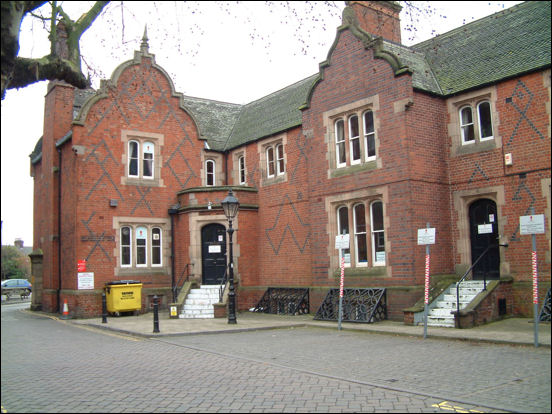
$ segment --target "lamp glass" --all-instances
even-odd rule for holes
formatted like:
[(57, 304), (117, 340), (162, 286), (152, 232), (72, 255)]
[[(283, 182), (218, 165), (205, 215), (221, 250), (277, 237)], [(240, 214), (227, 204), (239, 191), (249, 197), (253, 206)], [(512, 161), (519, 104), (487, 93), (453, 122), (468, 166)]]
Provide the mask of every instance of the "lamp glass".
[(221, 203), (224, 211), (225, 216), (230, 220), (234, 218), (237, 214), (239, 207), (239, 203), (238, 199), (234, 196), (232, 190), (230, 190), (229, 193)]

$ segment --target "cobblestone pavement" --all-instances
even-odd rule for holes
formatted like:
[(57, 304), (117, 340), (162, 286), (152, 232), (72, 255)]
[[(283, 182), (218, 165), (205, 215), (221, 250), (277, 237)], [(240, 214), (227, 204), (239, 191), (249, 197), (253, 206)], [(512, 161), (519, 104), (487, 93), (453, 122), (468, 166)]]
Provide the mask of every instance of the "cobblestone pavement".
[[(492, 408), (484, 404), (459, 402), (452, 398), (455, 383), (465, 389), (463, 382), (469, 380), (485, 394), (494, 392), (491, 386), (472, 372), (465, 378), (447, 381), (443, 397), (414, 387), (416, 381), (425, 382), (437, 369), (421, 369), (423, 360), (433, 353), (437, 362), (443, 356), (451, 356), (451, 367), (457, 357), (452, 357), (457, 344), (444, 341), (427, 342), (372, 334), (336, 333), (314, 328), (307, 328), (150, 339), (138, 338), (25, 313), (10, 306), (2, 307), (1, 370), (1, 403), (3, 412), (317, 412), (497, 412), (517, 410)], [(531, 380), (525, 373), (534, 369), (548, 370), (548, 410), (545, 397), (539, 411), (550, 411), (550, 349), (533, 349), (498, 346), (476, 346), (473, 350), (482, 356), (475, 359), (482, 371), (504, 365), (491, 376), (504, 375), (494, 383), (497, 389), (504, 382), (511, 382), (512, 369), (522, 382)], [(510, 363), (498, 364), (502, 358), (524, 359), (528, 368), (506, 368)], [(347, 355), (346, 362), (338, 362), (339, 355)], [(425, 357), (416, 355), (429, 346)], [(383, 379), (397, 380), (388, 387)], [(533, 411), (534, 405), (525, 407), (524, 412)], [(531, 395), (522, 394), (518, 397), (530, 399)], [(442, 382), (449, 374), (441, 374)], [(466, 396), (466, 389), (458, 395)], [(427, 386), (437, 382), (434, 378)], [(528, 391), (518, 387), (520, 393)], [(403, 378), (410, 382), (398, 382)]]
[(252, 360), (265, 362), (298, 370), (390, 389), (412, 392), (508, 410), (523, 412), (550, 412), (551, 405), (550, 388), (551, 384), (550, 349), (444, 340), (338, 331), (319, 328), (296, 328), (241, 334), (220, 334), (214, 339), (207, 335), (164, 338), (163, 341), (227, 355), (238, 356)]

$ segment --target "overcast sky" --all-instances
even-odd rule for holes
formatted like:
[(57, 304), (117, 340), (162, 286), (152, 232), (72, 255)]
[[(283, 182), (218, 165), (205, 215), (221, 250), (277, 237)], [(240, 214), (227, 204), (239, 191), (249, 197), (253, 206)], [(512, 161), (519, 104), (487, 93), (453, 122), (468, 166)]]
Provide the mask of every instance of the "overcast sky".
[[(84, 73), (92, 70), (93, 87), (98, 88), (100, 78), (107, 79), (118, 65), (132, 58), (134, 50), (138, 50), (146, 23), (149, 40), (149, 49), (156, 57), (156, 62), (171, 75), (177, 91), (191, 96), (242, 104), (258, 99), (317, 72), (319, 63), (326, 58), (340, 22), (344, 2), (336, 2), (336, 8), (326, 6), (323, 2), (289, 2), (295, 8), (291, 11), (275, 2), (271, 8), (263, 2), (221, 2), (149, 2), (124, 2), (122, 8), (120, 2), (111, 2), (81, 40), (81, 54), (92, 69), (83, 64)], [(1, 199), (2, 245), (12, 244), (16, 238), (22, 238), (26, 247), (33, 244), (33, 180), (30, 176), (29, 156), (42, 133), (46, 81), (18, 90), (9, 90), (1, 104)], [(429, 2), (435, 13), (414, 16), (419, 20), (416, 32), (404, 30), (412, 22), (404, 9), (401, 13), (403, 44), (411, 45), (516, 4), (518, 1), (494, 2), (483, 1), (447, 2)], [(28, 18), (22, 24), (20, 57), (40, 57), (48, 53), (49, 46), (41, 22)], [(66, 11), (75, 20), (92, 2), (65, 2)], [(425, 10), (427, 2), (413, 2)]]

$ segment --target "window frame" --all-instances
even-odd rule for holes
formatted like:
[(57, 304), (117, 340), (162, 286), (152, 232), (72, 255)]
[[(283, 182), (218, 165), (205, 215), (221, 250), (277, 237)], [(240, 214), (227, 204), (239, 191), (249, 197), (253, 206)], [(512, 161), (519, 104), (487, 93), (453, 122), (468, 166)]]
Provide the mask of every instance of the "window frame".
[[(155, 144), (150, 141), (145, 141), (142, 145), (142, 176), (141, 178), (149, 180), (153, 180), (155, 177)], [(146, 170), (146, 164), (149, 163), (150, 165), (149, 167), (152, 174), (148, 175), (145, 174)], [(153, 148), (151, 151), (146, 148), (150, 144)], [(151, 159), (146, 159), (146, 154), (151, 155)]]
[[(120, 238), (119, 242), (120, 248), (120, 268), (133, 268), (133, 246), (132, 242), (133, 238), (133, 227), (124, 225), (126, 226), (121, 226), (120, 231)], [(128, 244), (123, 244), (123, 232), (124, 228), (129, 230), (128, 240)], [(123, 261), (124, 254), (123, 253), (123, 248), (128, 249), (128, 254), (129, 260), (128, 264), (124, 264)]]
[[(375, 200), (370, 203), (370, 224), (371, 238), (372, 260), (372, 267), (382, 266), (386, 266), (387, 259), (387, 255), (385, 243), (385, 239), (384, 206), (382, 200)], [(382, 229), (374, 230), (374, 216), (373, 209), (376, 204), (381, 204), (381, 219)], [(379, 237), (380, 232), (383, 238), (383, 250), (385, 257), (383, 261), (377, 261), (377, 253), (376, 249), (377, 245), (375, 237)]]
[[(335, 136), (336, 158), (336, 168), (342, 168), (347, 166), (347, 162), (346, 143), (345, 135), (344, 120), (341, 118), (335, 120), (334, 124), (335, 126)], [(341, 137), (338, 131), (338, 125), (341, 125)], [(345, 161), (341, 161), (342, 158)]]
[[(118, 246), (119, 256), (117, 260), (119, 269), (126, 275), (133, 271), (142, 272), (150, 270), (158, 272), (163, 269), (167, 261), (165, 256), (166, 252), (166, 246), (164, 246), (164, 241), (165, 233), (168, 231), (166, 223), (147, 223), (141, 220), (137, 222), (130, 222), (126, 221), (118, 223), (118, 235), (119, 233)], [(124, 229), (129, 229), (128, 244), (123, 243), (125, 242), (123, 233)], [(128, 252), (129, 263), (127, 265), (123, 261), (125, 248)], [(154, 261), (154, 250), (157, 250), (159, 262)], [(159, 235), (158, 241), (154, 242), (154, 233)], [(140, 230), (144, 231), (142, 235), (138, 234)], [(141, 256), (143, 262), (139, 263)], [(140, 244), (139, 240), (143, 240)]]
[[(374, 112), (370, 109), (362, 112), (363, 128), (364, 143), (365, 153), (365, 161), (368, 162), (376, 160), (376, 144), (375, 127)], [(372, 126), (371, 131), (367, 131), (366, 120), (366, 115), (371, 113), (372, 121)], [(374, 155), (369, 155), (369, 150), (368, 152), (369, 147), (368, 143), (370, 136), (373, 141), (373, 145)]]
[[(205, 161), (205, 186), (210, 187), (216, 186), (216, 161), (212, 159), (208, 159), (206, 160)], [(209, 170), (209, 166), (212, 165), (212, 169), (211, 173)], [(212, 179), (212, 183), (210, 184), (209, 185), (210, 178)]]
[[(150, 247), (151, 253), (150, 255), (151, 259), (151, 267), (163, 267), (163, 231), (161, 227), (155, 226), (151, 228), (151, 249)], [(154, 262), (154, 248), (159, 250), (158, 256), (159, 254), (159, 263)], [(157, 229), (159, 237), (157, 243), (154, 237)]]
[[(140, 179), (140, 142), (133, 139), (128, 141), (127, 145), (128, 149), (127, 170), (127, 177), (135, 179)], [(135, 144), (136, 148), (135, 150), (136, 154), (135, 157), (132, 156), (133, 152), (131, 149), (131, 144)], [(135, 164), (136, 174), (131, 174), (131, 168), (133, 161)]]
[[(356, 113), (349, 116), (348, 119), (349, 145), (350, 165), (355, 165), (361, 163), (362, 155), (362, 151), (360, 139), (360, 127), (359, 118)], [(354, 136), (352, 120), (356, 119), (356, 134)], [(358, 158), (353, 158), (355, 153), (355, 145), (358, 150)]]
[(239, 184), (241, 185), (245, 185), (246, 183), (246, 175), (245, 156), (241, 154), (238, 158), (238, 176)]
[[(469, 105), (464, 105), (459, 108), (459, 118), (461, 139), (462, 145), (470, 145), (476, 143), (476, 135), (474, 118), (473, 113), (473, 108)], [(465, 123), (463, 117), (463, 112), (469, 109), (471, 120)], [(472, 139), (466, 139), (466, 129), (471, 130)]]
[[(350, 234), (349, 217), (349, 209), (347, 205), (341, 205), (336, 208), (337, 219), (336, 224), (337, 222), (337, 234), (340, 235)], [(344, 267), (351, 267), (351, 254), (350, 243), (349, 248), (345, 249), (340, 248), (338, 253), (339, 263), (340, 264), (343, 257), (347, 254), (349, 255), (349, 261), (345, 260)], [(342, 220), (340, 212), (345, 210), (345, 217), (347, 220), (347, 228), (344, 230)], [(345, 253), (346, 250), (349, 253)]]
[[(355, 203), (352, 208), (353, 218), (353, 228), (355, 248), (355, 263), (356, 267), (368, 267), (368, 245), (366, 237), (367, 237), (366, 207), (364, 203)], [(357, 208), (362, 206), (362, 214), (364, 218), (364, 231), (358, 231), (358, 226), (357, 219), (358, 221)], [(363, 237), (364, 238), (365, 254), (366, 259), (364, 261), (360, 261), (359, 248), (360, 244), (359, 239)]]
[[(285, 165), (284, 148), (282, 143), (280, 143), (275, 146), (276, 166), (276, 172), (277, 176), (281, 176), (281, 175), (285, 174), (286, 170)], [(280, 155), (280, 151), (281, 149), (281, 153)]]
[[(492, 108), (490, 100), (483, 100), (478, 102), (476, 107), (477, 109), (478, 122), (479, 134), (479, 141), (489, 141), (494, 139), (494, 130), (493, 123)], [(480, 108), (482, 104), (488, 104), (488, 113), (491, 132), (491, 136), (484, 137), (482, 136), (483, 132)]]

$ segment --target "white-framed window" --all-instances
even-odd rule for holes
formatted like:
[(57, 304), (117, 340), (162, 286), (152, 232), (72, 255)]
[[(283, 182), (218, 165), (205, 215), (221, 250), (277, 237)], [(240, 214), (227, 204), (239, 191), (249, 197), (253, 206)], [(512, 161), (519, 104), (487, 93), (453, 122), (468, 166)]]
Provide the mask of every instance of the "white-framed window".
[(282, 144), (278, 144), (276, 147), (276, 154), (277, 160), (276, 158), (277, 175), (283, 175), (285, 172), (284, 148)]
[(361, 152), (359, 130), (359, 119), (357, 115), (349, 116), (349, 141), (350, 149), (351, 165), (358, 164), (361, 162)]
[[(335, 148), (335, 168), (342, 168), (369, 162), (376, 160), (376, 137), (374, 113), (371, 109), (367, 110), (366, 107), (342, 115), (338, 115), (333, 118), (334, 122)], [(347, 121), (347, 128), (345, 128), (345, 118)]]
[(460, 126), (461, 130), (462, 144), (469, 144), (475, 142), (475, 133), (473, 119), (473, 115), (471, 106), (465, 106), (460, 109)]
[(374, 160), (376, 157), (375, 132), (374, 123), (374, 117), (372, 111), (366, 111), (363, 115), (364, 144), (365, 150), (365, 160), (368, 161)]
[(239, 180), (239, 184), (242, 185), (246, 184), (246, 173), (245, 162), (245, 158), (243, 155), (238, 157), (238, 170)]
[(143, 144), (143, 178), (150, 179), (154, 179), (154, 144), (148, 141)]
[(216, 165), (214, 160), (206, 160), (205, 165), (206, 182), (206, 186), (215, 186), (216, 169)]
[(151, 249), (151, 262), (152, 266), (162, 266), (162, 229), (157, 227), (152, 228)]
[[(346, 235), (350, 234), (349, 229), (349, 214), (347, 206), (342, 206), (337, 209), (337, 229), (338, 235)], [(351, 267), (351, 261), (350, 248), (346, 249), (339, 249), (339, 262), (340, 264), (343, 257), (344, 259), (345, 267)]]
[(266, 149), (267, 174), (267, 177), (274, 177), (275, 175), (275, 167), (274, 152), (274, 148), (271, 146)]
[(136, 227), (136, 267), (146, 267), (148, 262), (147, 261), (147, 243), (148, 239), (147, 232), (147, 228), (143, 226)]
[(128, 142), (128, 177), (139, 177), (139, 149), (140, 145), (138, 141), (132, 140)]
[(127, 173), (128, 177), (133, 178), (154, 179), (154, 170), (155, 144), (152, 142), (146, 142), (142, 143), (136, 140), (130, 140), (128, 143), (128, 168)]
[(121, 267), (132, 267), (132, 238), (133, 240), (132, 228), (128, 226), (122, 226), (120, 233), (120, 246), (121, 254), (120, 252), (121, 262)]
[(459, 115), (461, 135), (461, 141), (462, 145), (473, 144), (479, 141), (483, 141), (492, 140), (494, 137), (492, 121), (492, 110), (490, 102), (491, 101), (485, 100), (480, 102), (474, 107), (470, 104), (462, 106), (459, 110)]
[(380, 201), (373, 201), (370, 206), (371, 213), (370, 215), (371, 219), (372, 247), (372, 262), (374, 266), (384, 266), (386, 262), (385, 243), (384, 225), (383, 208), (383, 203)]
[(345, 267), (351, 267), (360, 268), (369, 266), (373, 267), (386, 265), (385, 236), (384, 226), (383, 203), (379, 200), (367, 200), (354, 200), (347, 202), (342, 202), (336, 205), (336, 235), (350, 234), (350, 248), (346, 249), (339, 249), (339, 265), (341, 262), (341, 258), (345, 258)]
[(354, 242), (355, 246), (355, 261), (357, 266), (367, 266), (368, 262), (367, 250), (366, 229), (366, 217), (365, 208), (364, 204), (361, 203), (354, 205), (353, 210), (354, 228), (355, 238)]
[(336, 153), (336, 163), (338, 168), (346, 166), (346, 153), (344, 127), (344, 123), (343, 119), (338, 119), (335, 123), (335, 131)]
[(164, 135), (145, 131), (127, 130), (121, 130), (121, 137), (123, 152), (122, 158), (123, 172), (121, 179), (122, 184), (134, 186), (139, 185), (152, 187), (159, 186), (163, 186), (163, 180), (161, 177), (162, 151), (164, 144)]
[(144, 268), (163, 267), (163, 229), (157, 226), (141, 225), (124, 225), (120, 227), (120, 268), (133, 268), (140, 269)]
[(493, 131), (491, 110), (491, 106), (489, 101), (482, 101), (477, 105), (479, 126), (480, 139), (481, 141), (493, 139), (494, 137)]

